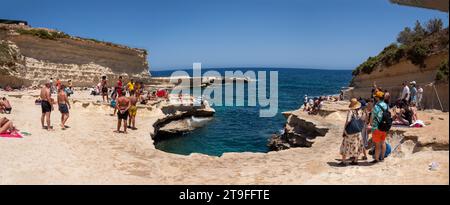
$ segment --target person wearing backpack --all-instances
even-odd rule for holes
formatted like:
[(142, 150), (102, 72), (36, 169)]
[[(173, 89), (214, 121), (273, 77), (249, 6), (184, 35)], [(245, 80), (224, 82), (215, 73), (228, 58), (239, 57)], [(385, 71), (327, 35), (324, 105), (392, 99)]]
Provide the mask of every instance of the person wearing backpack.
[(361, 137), (361, 133), (364, 126), (364, 121), (358, 111), (361, 107), (361, 103), (354, 97), (350, 102), (349, 109), (346, 120), (344, 128), (343, 139), (340, 148), (340, 152), (342, 159), (338, 166), (346, 166), (346, 159), (348, 156), (351, 160), (350, 165), (358, 165), (358, 159), (360, 155), (364, 152), (364, 144)]
[(386, 144), (385, 142), (387, 134), (392, 124), (392, 120), (389, 109), (387, 105), (384, 101), (384, 92), (379, 91), (374, 94), (374, 98), (376, 103), (373, 108), (372, 113), (372, 120), (371, 118), (372, 126), (372, 140), (375, 144), (375, 153), (374, 160), (370, 163), (377, 163), (384, 160), (384, 156), (381, 156), (381, 153), (386, 153)]

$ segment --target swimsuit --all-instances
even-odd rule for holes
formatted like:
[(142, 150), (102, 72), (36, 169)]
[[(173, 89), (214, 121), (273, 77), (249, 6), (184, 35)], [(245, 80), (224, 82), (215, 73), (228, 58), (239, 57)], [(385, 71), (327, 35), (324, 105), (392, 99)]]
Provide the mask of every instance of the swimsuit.
[(51, 104), (47, 101), (42, 100), (41, 103), (42, 113), (44, 113), (51, 112), (52, 108), (51, 110)]
[(63, 114), (69, 113), (69, 110), (67, 104), (59, 104), (59, 111)]
[(122, 120), (127, 120), (128, 118), (129, 113), (128, 110), (123, 113), (121, 113), (120, 109), (118, 112), (118, 119), (120, 120), (124, 119)]
[(131, 106), (129, 110), (129, 112), (130, 116), (135, 117), (137, 113), (137, 106)]

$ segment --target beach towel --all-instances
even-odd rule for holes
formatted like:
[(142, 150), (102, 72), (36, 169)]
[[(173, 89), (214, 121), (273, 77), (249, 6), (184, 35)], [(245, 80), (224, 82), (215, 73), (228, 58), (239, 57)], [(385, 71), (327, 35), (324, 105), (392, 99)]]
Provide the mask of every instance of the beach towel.
[(421, 127), (425, 127), (425, 123), (421, 120), (416, 120), (412, 125), (411, 123), (410, 127), (420, 128)]
[(23, 135), (20, 133), (16, 131), (12, 131), (14, 132), (10, 132), (0, 133), (0, 137), (7, 138), (23, 138)]

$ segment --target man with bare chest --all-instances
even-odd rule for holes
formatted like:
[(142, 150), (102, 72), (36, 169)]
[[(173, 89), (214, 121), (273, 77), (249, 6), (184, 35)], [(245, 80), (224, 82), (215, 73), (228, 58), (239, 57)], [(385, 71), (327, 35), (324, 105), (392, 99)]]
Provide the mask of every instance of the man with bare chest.
[(64, 131), (67, 127), (68, 128), (65, 124), (67, 121), (69, 117), (69, 110), (71, 107), (69, 102), (68, 97), (65, 91), (65, 85), (61, 85), (59, 90), (58, 92), (57, 99), (59, 111), (61, 112), (61, 126)]
[(123, 133), (127, 134), (127, 121), (129, 114), (129, 110), (131, 106), (130, 100), (126, 97), (125, 98), (124, 93), (120, 93), (120, 95), (118, 99), (117, 100), (116, 106), (118, 111), (117, 116), (118, 114), (118, 120), (116, 133), (120, 133), (121, 132), (120, 129), (122, 121), (123, 121), (124, 125), (123, 124), (124, 129)]
[[(51, 112), (53, 109), (53, 104), (52, 102), (50, 89), (51, 87), (50, 83), (46, 83), (45, 86), (42, 87), (40, 92), (41, 104), (42, 113), (41, 118), (41, 124), (43, 128), (44, 129), (48, 129), (46, 130), (51, 131), (53, 130), (50, 124), (50, 118)], [(44, 121), (46, 121), (47, 125), (47, 126), (44, 125)]]

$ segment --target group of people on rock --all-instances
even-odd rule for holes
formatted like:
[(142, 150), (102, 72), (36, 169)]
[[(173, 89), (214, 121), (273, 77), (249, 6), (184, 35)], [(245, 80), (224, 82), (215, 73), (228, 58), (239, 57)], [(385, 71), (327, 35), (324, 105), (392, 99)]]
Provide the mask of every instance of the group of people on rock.
[[(373, 156), (374, 160), (369, 163), (375, 163), (381, 162), (392, 152), (390, 144), (386, 140), (392, 125), (405, 125), (409, 126), (415, 123), (421, 123), (417, 115), (417, 104), (420, 104), (423, 94), (423, 90), (420, 86), (417, 88), (415, 80), (409, 83), (409, 85), (404, 81), (400, 97), (394, 102), (391, 101), (391, 95), (388, 90), (383, 89), (374, 83), (370, 99), (355, 98), (351, 99), (343, 133), (343, 139), (340, 148), (340, 152), (342, 159), (339, 165), (343, 166), (347, 166), (347, 160), (350, 160), (350, 165), (357, 165), (360, 156), (363, 155), (363, 160), (367, 160), (367, 149)], [(369, 139), (369, 134), (372, 137)]]
[(339, 101), (339, 98), (334, 96), (323, 96), (311, 98), (307, 97), (309, 96), (307, 95), (304, 96), (303, 105), (303, 111), (308, 112), (308, 114), (313, 115), (317, 115), (321, 108), (322, 108), (323, 104), (324, 101), (328, 101), (332, 102)]

